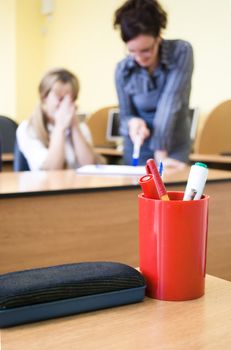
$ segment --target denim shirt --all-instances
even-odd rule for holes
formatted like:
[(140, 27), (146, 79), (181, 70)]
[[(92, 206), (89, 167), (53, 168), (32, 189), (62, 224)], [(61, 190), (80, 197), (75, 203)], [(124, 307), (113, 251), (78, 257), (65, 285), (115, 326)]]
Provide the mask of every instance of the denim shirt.
[(153, 156), (154, 150), (167, 150), (169, 156), (182, 161), (187, 161), (190, 145), (190, 140), (189, 99), (191, 87), (191, 80), (193, 68), (193, 53), (191, 45), (187, 42), (182, 40), (161, 40), (158, 65), (151, 75), (145, 68), (138, 65), (133, 58), (129, 56), (118, 63), (115, 76), (116, 82), (116, 86), (119, 102), (121, 122), (120, 131), (125, 138), (125, 153), (132, 150), (126, 150), (126, 145), (130, 144), (128, 133), (128, 120), (133, 117), (140, 117), (145, 121), (150, 131), (150, 135), (149, 139), (145, 141), (143, 152), (149, 153)]

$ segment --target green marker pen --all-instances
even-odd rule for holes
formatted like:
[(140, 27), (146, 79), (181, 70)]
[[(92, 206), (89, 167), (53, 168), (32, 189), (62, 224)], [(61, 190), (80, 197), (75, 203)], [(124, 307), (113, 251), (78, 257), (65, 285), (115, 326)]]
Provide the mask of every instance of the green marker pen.
[(187, 184), (185, 191), (183, 200), (196, 200), (200, 199), (203, 193), (208, 174), (208, 170), (207, 165), (203, 163), (198, 162), (191, 166)]

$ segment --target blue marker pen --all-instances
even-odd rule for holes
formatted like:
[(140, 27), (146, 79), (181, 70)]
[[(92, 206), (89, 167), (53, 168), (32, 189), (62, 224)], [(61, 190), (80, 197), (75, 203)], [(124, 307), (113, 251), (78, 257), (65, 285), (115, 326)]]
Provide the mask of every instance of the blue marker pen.
[(160, 162), (158, 171), (161, 177), (162, 177), (163, 173), (163, 163), (161, 160)]
[(136, 139), (134, 143), (132, 159), (132, 166), (137, 166), (139, 161), (140, 151), (141, 143), (141, 139), (139, 135), (136, 138)]

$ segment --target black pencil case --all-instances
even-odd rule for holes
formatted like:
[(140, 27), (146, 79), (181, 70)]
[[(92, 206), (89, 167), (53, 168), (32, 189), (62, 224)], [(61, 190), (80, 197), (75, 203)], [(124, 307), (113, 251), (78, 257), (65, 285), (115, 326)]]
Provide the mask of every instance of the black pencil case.
[(138, 302), (144, 299), (145, 291), (145, 281), (142, 275), (135, 269), (125, 264), (110, 262), (82, 262), (84, 263), (69, 264), (21, 271), (9, 273), (0, 276), (0, 327), (7, 327), (25, 323), (38, 321), (95, 310), (121, 305)]

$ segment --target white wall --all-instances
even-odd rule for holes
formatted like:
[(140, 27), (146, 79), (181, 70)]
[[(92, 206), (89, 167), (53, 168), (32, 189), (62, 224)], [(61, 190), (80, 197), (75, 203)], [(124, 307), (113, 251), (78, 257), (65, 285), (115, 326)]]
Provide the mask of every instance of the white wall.
[[(91, 111), (108, 104), (115, 104), (117, 100), (114, 87), (114, 71), (116, 63), (124, 56), (124, 46), (119, 37), (119, 33), (115, 32), (112, 27), (112, 21), (114, 10), (124, 1), (118, 0), (70, 0), (64, 1), (56, 0), (56, 6), (54, 15), (49, 24), (46, 37), (45, 60), (47, 67), (57, 65), (65, 65), (72, 68), (80, 77), (82, 88), (80, 98), (81, 109)], [(210, 111), (214, 106), (222, 101), (231, 97), (231, 9), (229, 0), (162, 0), (162, 5), (167, 10), (169, 17), (169, 25), (163, 36), (167, 38), (182, 38), (191, 42), (194, 48), (195, 62), (195, 68), (193, 78), (193, 87), (191, 97), (191, 105), (198, 105), (203, 113)]]
[(16, 113), (16, 87), (15, 76), (16, 72), (15, 59), (16, 59), (15, 52), (15, 0), (7, 0), (9, 1), (0, 0), (0, 115), (5, 115), (14, 118)]
[[(19, 120), (28, 116), (37, 100), (37, 87), (40, 79), (44, 72), (51, 67), (63, 66), (74, 71), (80, 77), (81, 89), (79, 102), (80, 112), (91, 112), (102, 106), (116, 104), (117, 100), (114, 84), (114, 72), (116, 64), (124, 55), (124, 46), (119, 37), (119, 33), (114, 31), (112, 24), (113, 15), (116, 8), (122, 4), (123, 0), (54, 0), (55, 8), (53, 15), (49, 18), (42, 17), (40, 9), (40, 0), (0, 0), (0, 92), (0, 113), (7, 114), (14, 116)], [(198, 105), (204, 115), (220, 102), (231, 97), (231, 9), (230, 0), (162, 0), (161, 2), (169, 15), (169, 25), (163, 36), (167, 38), (182, 38), (190, 41), (194, 47), (195, 65), (191, 98), (191, 105)]]
[(169, 25), (166, 33), (166, 37), (173, 38), (182, 38), (190, 41), (194, 47), (195, 65), (193, 80), (193, 87), (191, 97), (192, 105), (198, 105), (205, 114), (224, 99), (231, 99), (231, 4), (230, 0), (175, 0), (163, 0), (162, 2), (169, 14)]

